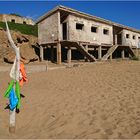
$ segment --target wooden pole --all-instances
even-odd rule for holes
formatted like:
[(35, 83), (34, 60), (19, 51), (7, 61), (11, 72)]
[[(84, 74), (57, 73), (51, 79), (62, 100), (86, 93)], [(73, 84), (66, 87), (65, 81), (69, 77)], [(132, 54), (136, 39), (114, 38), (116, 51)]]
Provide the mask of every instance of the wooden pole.
[[(16, 88), (15, 83), (16, 85), (16, 80), (20, 81), (19, 80), (19, 76), (20, 68), (20, 52), (18, 47), (17, 49), (17, 47), (14, 43), (13, 39), (12, 39), (11, 35), (7, 22), (6, 17), (5, 19), (6, 26), (7, 32), (7, 34), (8, 40), (12, 49), (15, 51), (16, 56), (16, 60), (15, 63), (16, 61), (15, 70), (14, 84), (14, 88)], [(9, 114), (9, 132), (11, 133), (15, 133), (15, 128), (16, 114), (16, 110), (15, 108), (12, 112), (10, 109)]]
[(16, 110), (15, 108), (12, 112), (10, 109), (10, 113), (8, 114), (10, 114), (9, 125), (9, 132), (11, 133), (15, 133), (15, 129), (16, 123), (15, 125), (16, 119)]
[[(16, 107), (12, 112), (10, 109), (9, 116), (10, 116), (9, 121), (9, 132), (11, 133), (15, 133), (16, 129)], [(14, 87), (12, 88), (16, 89), (16, 79), (14, 82)]]
[[(11, 36), (11, 34), (9, 30), (8, 23), (7, 25), (7, 20), (5, 19), (6, 26), (7, 30), (7, 34), (8, 40), (12, 49), (13, 49), (16, 55), (15, 62), (14, 60), (15, 66), (14, 64), (15, 70), (14, 77), (10, 75), (10, 77), (14, 79), (14, 88), (16, 92), (16, 82), (19, 82), (20, 72), (20, 51), (19, 49), (15, 44)], [(16, 122), (15, 124), (16, 120), (16, 107), (12, 112), (10, 109), (9, 114), (9, 118), (10, 116), (9, 121), (9, 132), (11, 133), (15, 133), (16, 125), (15, 126)]]
[[(16, 59), (15, 74), (14, 83), (14, 87), (13, 87), (15, 90), (16, 92), (16, 82), (19, 82), (20, 70), (20, 52), (18, 47), (17, 52), (19, 53), (16, 53)], [(9, 116), (10, 116), (9, 123), (9, 132), (11, 133), (15, 133), (16, 127), (16, 107), (12, 112), (10, 109)]]

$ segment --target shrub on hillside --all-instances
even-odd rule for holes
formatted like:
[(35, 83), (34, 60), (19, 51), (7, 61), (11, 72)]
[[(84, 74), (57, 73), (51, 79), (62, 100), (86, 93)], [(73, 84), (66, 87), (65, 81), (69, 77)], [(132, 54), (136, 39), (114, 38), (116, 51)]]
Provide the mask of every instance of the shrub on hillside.
[[(8, 22), (9, 28), (11, 30), (18, 31), (24, 34), (36, 36), (38, 36), (38, 29), (37, 25), (32, 25), (22, 24), (10, 22)], [(6, 29), (5, 23), (4, 22), (0, 22), (0, 27), (4, 29)]]

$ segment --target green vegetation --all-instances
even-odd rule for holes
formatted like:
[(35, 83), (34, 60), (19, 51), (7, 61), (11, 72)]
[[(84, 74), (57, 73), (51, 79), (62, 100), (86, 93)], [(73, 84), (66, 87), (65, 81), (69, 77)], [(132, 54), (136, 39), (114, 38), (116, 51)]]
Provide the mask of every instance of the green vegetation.
[[(38, 36), (38, 29), (37, 25), (32, 26), (34, 25), (21, 24), (10, 22), (8, 22), (9, 28), (11, 30), (18, 31), (24, 34), (36, 36)], [(5, 23), (4, 22), (0, 22), (0, 27), (4, 29), (6, 29)]]

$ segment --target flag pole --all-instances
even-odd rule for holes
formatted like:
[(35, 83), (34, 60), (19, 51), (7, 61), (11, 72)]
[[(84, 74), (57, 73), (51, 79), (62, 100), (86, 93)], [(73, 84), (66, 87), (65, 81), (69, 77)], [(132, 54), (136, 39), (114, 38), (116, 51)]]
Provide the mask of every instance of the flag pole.
[(16, 110), (15, 108), (12, 112), (10, 109), (9, 117), (10, 115), (9, 122), (9, 132), (11, 133), (15, 133), (15, 130), (16, 126), (15, 128), (16, 124), (15, 126), (16, 118), (16, 112), (15, 114)]
[[(6, 29), (7, 33), (7, 35), (10, 45), (11, 49), (12, 47), (16, 55), (16, 60), (17, 64), (16, 62), (16, 68), (14, 72), (15, 72), (14, 84), (14, 88), (16, 91), (16, 82), (19, 82), (19, 77), (20, 73), (19, 75), (20, 71), (20, 55), (19, 48), (15, 47), (17, 46), (15, 45), (10, 33), (6, 18), (5, 19), (6, 27), (7, 31)], [(15, 133), (16, 129), (16, 107), (14, 110), (10, 110), (9, 115), (9, 132), (11, 133)]]

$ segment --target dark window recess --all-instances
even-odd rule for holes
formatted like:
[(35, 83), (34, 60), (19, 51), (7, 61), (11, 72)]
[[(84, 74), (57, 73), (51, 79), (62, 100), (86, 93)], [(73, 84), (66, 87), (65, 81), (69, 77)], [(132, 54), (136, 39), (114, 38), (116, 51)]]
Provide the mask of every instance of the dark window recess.
[(91, 32), (97, 33), (97, 27), (93, 27), (92, 25), (91, 30)]
[(126, 38), (130, 38), (130, 35), (128, 34), (126, 34)]
[(15, 19), (12, 19), (11, 22), (15, 23)]
[(133, 35), (133, 39), (136, 39), (136, 37), (137, 36)]
[(84, 24), (76, 23), (76, 29), (79, 30), (83, 30)]
[(26, 21), (23, 21), (23, 24), (26, 24)]
[(103, 34), (108, 35), (109, 35), (109, 30), (107, 29), (103, 29)]

